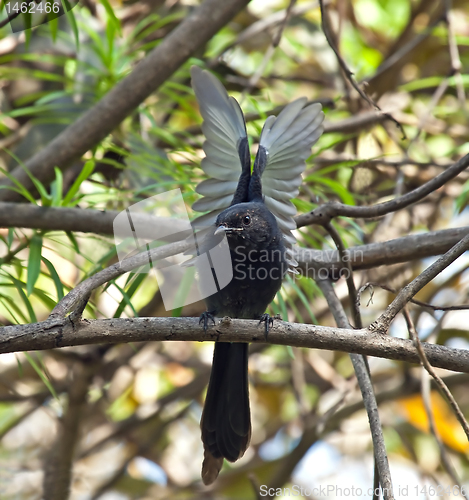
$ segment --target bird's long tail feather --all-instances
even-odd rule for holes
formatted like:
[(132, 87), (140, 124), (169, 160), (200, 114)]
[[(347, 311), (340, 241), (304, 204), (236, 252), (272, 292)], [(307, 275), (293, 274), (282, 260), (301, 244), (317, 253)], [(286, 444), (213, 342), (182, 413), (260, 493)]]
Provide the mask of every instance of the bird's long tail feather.
[(249, 444), (251, 434), (251, 430), (248, 383), (248, 344), (240, 343), (215, 343), (214, 355), (211, 375), (201, 421), (202, 440), (204, 445), (204, 460), (202, 468), (202, 477), (204, 484), (211, 484), (217, 477), (223, 463), (223, 458), (233, 462), (242, 457)]

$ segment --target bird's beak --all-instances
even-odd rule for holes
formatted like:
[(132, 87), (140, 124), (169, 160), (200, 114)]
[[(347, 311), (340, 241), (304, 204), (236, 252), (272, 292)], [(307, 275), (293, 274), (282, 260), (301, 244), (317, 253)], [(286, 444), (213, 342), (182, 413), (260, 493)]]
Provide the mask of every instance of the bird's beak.
[(231, 229), (232, 228), (228, 228), (225, 224), (223, 224), (219, 226), (215, 229), (214, 235), (217, 235), (223, 233), (229, 232)]
[(219, 225), (216, 229), (214, 233), (214, 235), (217, 235), (223, 233), (228, 234), (226, 233), (231, 233), (237, 231), (242, 231), (242, 228), (236, 228), (228, 227), (225, 222), (224, 224)]

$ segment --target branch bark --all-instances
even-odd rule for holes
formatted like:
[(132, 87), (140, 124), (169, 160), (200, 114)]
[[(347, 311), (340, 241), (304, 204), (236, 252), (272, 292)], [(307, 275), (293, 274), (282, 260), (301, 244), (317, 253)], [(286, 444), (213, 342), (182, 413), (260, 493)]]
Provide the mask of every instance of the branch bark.
[(305, 214), (296, 218), (297, 226), (300, 227), (307, 225), (316, 224), (324, 225), (333, 218), (339, 216), (346, 216), (356, 218), (372, 218), (379, 217), (406, 207), (420, 200), (441, 187), (450, 180), (457, 176), (469, 166), (469, 153), (437, 176), (421, 186), (410, 192), (393, 200), (386, 202), (370, 206), (356, 206), (346, 205), (337, 202), (327, 203), (315, 209), (308, 214)]
[[(49, 319), (43, 322), (25, 325), (2, 327), (0, 341), (0, 353), (36, 350), (46, 350), (60, 347), (95, 344), (106, 344), (147, 341), (209, 341), (265, 343), (332, 350), (373, 356), (419, 364), (420, 360), (418, 353), (412, 341), (375, 333), (368, 328), (356, 330), (284, 322), (276, 321), (266, 341), (263, 329), (253, 320), (226, 319), (204, 332), (197, 318), (140, 318), (85, 320), (75, 323), (69, 317)], [(426, 355), (432, 366), (460, 372), (469, 373), (469, 350), (458, 349), (437, 345), (422, 343)]]
[[(113, 235), (113, 220), (120, 212), (110, 210), (104, 211), (89, 209), (48, 207), (44, 207), (27, 204), (0, 202), (0, 227), (15, 227), (45, 230), (56, 230)], [(389, 241), (357, 246), (347, 249), (346, 253), (352, 265), (353, 271), (404, 262), (414, 259), (419, 259), (443, 254), (469, 233), (469, 226), (400, 237)], [(308, 264), (312, 262), (322, 263), (327, 268), (340, 266), (340, 259), (337, 251), (309, 249), (297, 247), (295, 257), (304, 275), (309, 275), (312, 271)], [(154, 234), (153, 226), (157, 221), (162, 233), (166, 233), (165, 227), (169, 227), (167, 233), (186, 230), (186, 225), (177, 219), (164, 219), (142, 214), (132, 214), (133, 221), (138, 224), (142, 237), (146, 237), (145, 229), (149, 227), (149, 235)], [(301, 215), (296, 218), (301, 222), (305, 216)]]
[[(394, 500), (392, 481), (384, 438), (378, 410), (378, 406), (372, 383), (368, 362), (366, 356), (354, 353), (350, 353), (350, 357), (352, 362), (368, 417), (373, 444), (375, 463), (375, 485), (381, 484), (384, 500)], [(346, 329), (350, 328), (349, 322), (341, 303), (338, 298), (333, 288), (330, 280), (318, 280), (317, 283), (327, 300), (329, 306), (333, 312), (334, 318), (339, 328)], [(352, 282), (349, 286), (349, 293), (352, 304), (355, 301), (356, 291), (352, 276), (349, 277)], [(358, 307), (355, 302), (351, 307), (357, 310), (354, 312), (355, 320), (361, 327), (361, 317)], [(338, 235), (332, 235), (339, 247), (344, 247)]]
[(388, 329), (392, 321), (403, 308), (420, 290), (466, 251), (469, 250), (469, 234), (458, 243), (401, 290), (396, 297), (381, 316), (371, 325), (372, 329), (385, 333)]
[(43, 487), (44, 498), (51, 500), (63, 500), (69, 498), (75, 448), (78, 440), (82, 414), (85, 406), (90, 384), (99, 364), (96, 360), (94, 363), (76, 363), (73, 382), (70, 386), (68, 393), (68, 405), (65, 413), (59, 422), (59, 430), (58, 435), (45, 461)]

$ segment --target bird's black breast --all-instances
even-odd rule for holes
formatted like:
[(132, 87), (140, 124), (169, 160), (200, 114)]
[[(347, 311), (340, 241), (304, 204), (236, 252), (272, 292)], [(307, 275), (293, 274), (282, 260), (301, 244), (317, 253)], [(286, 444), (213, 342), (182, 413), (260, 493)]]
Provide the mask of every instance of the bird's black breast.
[(227, 316), (235, 318), (256, 319), (262, 315), (281, 287), (282, 281), (287, 268), (284, 254), (285, 250), (283, 245), (277, 238), (273, 245), (261, 250), (242, 250), (238, 248), (230, 249), (233, 271), (233, 278), (227, 286), (206, 299), (207, 309), (218, 316)]

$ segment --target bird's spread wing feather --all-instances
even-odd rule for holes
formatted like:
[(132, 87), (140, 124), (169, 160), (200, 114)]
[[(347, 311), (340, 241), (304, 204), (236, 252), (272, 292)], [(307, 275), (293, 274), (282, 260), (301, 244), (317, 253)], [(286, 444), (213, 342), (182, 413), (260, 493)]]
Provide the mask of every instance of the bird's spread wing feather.
[(322, 124), (324, 117), (321, 105), (317, 103), (306, 106), (306, 98), (301, 98), (286, 106), (277, 118), (272, 116), (268, 118), (263, 128), (260, 140), (258, 156), (265, 155), (264, 170), (262, 174), (262, 187), (265, 203), (271, 212), (277, 217), (281, 229), (289, 246), (295, 243), (295, 239), (291, 232), (296, 226), (293, 217), (297, 212), (290, 200), (298, 195), (300, 185), (302, 180), (301, 175), (305, 168), (305, 161), (311, 154), (311, 148), (321, 135), (323, 130)]
[(246, 158), (241, 150), (248, 146), (245, 122), (242, 112), (236, 100), (228, 95), (224, 87), (213, 75), (195, 66), (191, 68), (192, 83), (199, 105), (201, 114), (204, 120), (202, 130), (206, 138), (203, 148), (206, 156), (201, 163), (201, 167), (210, 178), (199, 184), (196, 191), (204, 197), (194, 203), (193, 209), (200, 212), (212, 212), (194, 221), (196, 226), (209, 225), (214, 222), (220, 212), (230, 206), (244, 165), (241, 158)]
[[(300, 185), (302, 181), (301, 175), (306, 167), (305, 161), (311, 154), (311, 148), (321, 135), (323, 131), (322, 125), (324, 118), (321, 105), (317, 103), (306, 106), (307, 98), (301, 98), (286, 106), (277, 117), (272, 116), (267, 119), (262, 131), (256, 160), (263, 170), (262, 175), (262, 190), (266, 206), (276, 217), (289, 249), (296, 241), (291, 231), (297, 228), (293, 218), (296, 213), (296, 208), (290, 200), (298, 195)], [(290, 253), (289, 263), (293, 268), (297, 265)]]

